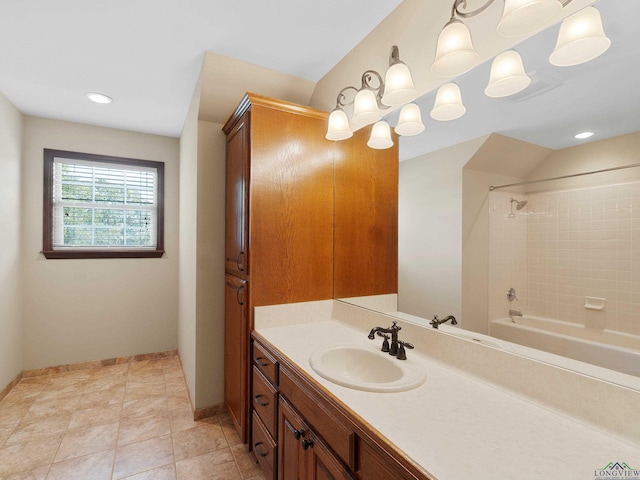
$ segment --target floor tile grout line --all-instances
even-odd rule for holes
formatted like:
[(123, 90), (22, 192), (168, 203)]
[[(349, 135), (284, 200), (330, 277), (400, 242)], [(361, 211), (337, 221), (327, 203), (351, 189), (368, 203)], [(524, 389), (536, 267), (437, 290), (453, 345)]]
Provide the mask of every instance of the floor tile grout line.
[(110, 478), (113, 479), (115, 472), (115, 464), (117, 456), (118, 448), (118, 444), (120, 436), (121, 423), (122, 419), (121, 415), (124, 408), (124, 400), (126, 393), (126, 385), (130, 368), (130, 364), (127, 364), (125, 375), (125, 384), (122, 396), (120, 403), (120, 410), (118, 414), (118, 431), (116, 435), (116, 440), (114, 449), (114, 453), (111, 466), (111, 473)]

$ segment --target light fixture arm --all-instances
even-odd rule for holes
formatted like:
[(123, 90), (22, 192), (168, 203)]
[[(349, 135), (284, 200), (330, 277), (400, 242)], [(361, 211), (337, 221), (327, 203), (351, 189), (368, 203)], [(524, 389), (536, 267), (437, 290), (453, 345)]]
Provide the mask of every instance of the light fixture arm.
[[(457, 16), (461, 18), (468, 18), (473, 17), (481, 13), (487, 9), (496, 0), (487, 0), (483, 5), (479, 7), (474, 10), (468, 11), (464, 11), (467, 7), (467, 0), (455, 0), (452, 7), (451, 20), (453, 20)], [(573, 0), (559, 0), (563, 7), (566, 7)]]
[[(355, 99), (355, 93), (357, 93), (358, 89), (352, 86), (349, 86), (342, 89), (339, 93), (336, 100), (336, 108), (342, 108), (353, 104)], [(351, 90), (355, 92), (353, 97), (350, 101), (346, 101), (347, 97), (344, 92)]]
[(389, 60), (389, 66), (392, 66), (398, 63), (405, 63), (400, 60), (399, 55), (399, 50), (397, 46), (393, 45), (390, 51)]
[(451, 17), (452, 21), (456, 16), (463, 18), (469, 18), (477, 15), (481, 13), (487, 9), (496, 0), (489, 0), (481, 6), (474, 10), (468, 11), (464, 11), (459, 8), (467, 9), (467, 0), (454, 0)]
[[(377, 71), (372, 70), (368, 70), (363, 73), (362, 78), (362, 84), (361, 89), (366, 88), (375, 92), (378, 106), (380, 109), (385, 110), (389, 108), (381, 102), (384, 92), (385, 87), (384, 82), (381, 76)], [(375, 78), (377, 81), (377, 85), (370, 83)]]

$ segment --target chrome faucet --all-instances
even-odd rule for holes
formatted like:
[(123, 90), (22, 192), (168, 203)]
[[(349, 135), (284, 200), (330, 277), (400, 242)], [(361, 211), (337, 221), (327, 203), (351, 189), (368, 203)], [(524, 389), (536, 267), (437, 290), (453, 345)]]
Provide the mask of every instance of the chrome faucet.
[(509, 311), (509, 315), (510, 317), (517, 316), (521, 317), (523, 316), (521, 311), (517, 311), (517, 310), (510, 309)]
[(445, 323), (450, 320), (451, 321), (451, 325), (457, 325), (457, 321), (454, 316), (450, 315), (442, 319), (438, 319), (438, 315), (434, 315), (433, 319), (430, 322), (430, 324), (433, 328), (438, 329), (439, 324)]
[[(406, 360), (406, 354), (405, 347), (411, 349), (415, 348), (412, 344), (398, 340), (398, 333), (402, 327), (398, 326), (396, 321), (393, 321), (392, 326), (388, 327), (389, 328), (376, 327), (371, 330), (368, 336), (370, 340), (374, 339), (376, 334), (379, 336), (384, 338), (381, 351), (386, 352), (400, 360)], [(391, 343), (389, 345), (389, 339), (391, 339)]]

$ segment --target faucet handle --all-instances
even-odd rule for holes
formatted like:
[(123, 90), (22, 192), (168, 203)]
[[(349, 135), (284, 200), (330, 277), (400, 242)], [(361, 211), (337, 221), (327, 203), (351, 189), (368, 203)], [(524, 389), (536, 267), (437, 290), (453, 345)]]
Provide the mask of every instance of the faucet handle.
[(414, 345), (410, 343), (398, 340), (398, 345), (399, 343), (398, 351), (396, 357), (399, 360), (407, 360), (405, 347), (409, 349), (414, 349)]
[(389, 336), (381, 332), (377, 332), (377, 335), (384, 338), (384, 339), (381, 350), (383, 352), (389, 352), (390, 348), (389, 343)]

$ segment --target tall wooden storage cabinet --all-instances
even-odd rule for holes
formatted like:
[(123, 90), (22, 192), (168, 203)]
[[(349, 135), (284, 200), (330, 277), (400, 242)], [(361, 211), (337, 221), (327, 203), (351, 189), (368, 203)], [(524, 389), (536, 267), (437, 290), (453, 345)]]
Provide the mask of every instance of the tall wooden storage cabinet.
[(225, 298), (225, 401), (243, 441), (247, 441), (249, 414), (248, 386), (250, 382), (250, 333), (253, 327), (253, 310), (255, 306), (329, 299), (333, 298), (333, 170), (332, 143), (324, 138), (327, 114), (320, 111), (248, 93), (223, 128), (227, 138), (226, 200), (226, 257), (227, 291)]
[[(226, 199), (225, 402), (243, 441), (247, 442), (251, 417), (251, 361), (250, 334), (253, 329), (253, 309), (258, 306), (397, 292), (397, 224), (398, 156), (397, 145), (384, 151), (371, 150), (366, 145), (369, 129), (357, 132), (351, 140), (335, 143), (325, 139), (328, 113), (254, 94), (247, 94), (223, 127), (227, 140)], [(270, 433), (258, 415), (253, 415), (259, 430), (275, 442), (278, 435)]]

